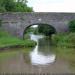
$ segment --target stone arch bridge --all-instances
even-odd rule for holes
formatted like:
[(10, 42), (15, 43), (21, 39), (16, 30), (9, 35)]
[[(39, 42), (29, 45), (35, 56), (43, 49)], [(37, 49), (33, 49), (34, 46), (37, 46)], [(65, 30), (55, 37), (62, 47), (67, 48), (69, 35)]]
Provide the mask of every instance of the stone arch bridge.
[(43, 12), (38, 12), (24, 13), (19, 12), (21, 13), (19, 13), (15, 12), (17, 13), (13, 12), (15, 13), (11, 12), (9, 13), (0, 13), (0, 19), (2, 22), (2, 28), (10, 33), (15, 36), (20, 37), (18, 38), (23, 38), (23, 34), (26, 28), (31, 25), (42, 24), (40, 23), (45, 24), (47, 24), (53, 26), (56, 30), (57, 33), (63, 32), (67, 32), (68, 30), (68, 25), (69, 21), (74, 20), (75, 18), (75, 13), (57, 13)]

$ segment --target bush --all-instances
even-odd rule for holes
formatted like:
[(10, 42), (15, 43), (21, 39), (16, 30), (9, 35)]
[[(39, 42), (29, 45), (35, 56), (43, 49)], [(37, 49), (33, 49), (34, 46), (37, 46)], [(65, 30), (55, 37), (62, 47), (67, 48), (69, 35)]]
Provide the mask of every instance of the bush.
[(56, 33), (53, 37), (52, 35), (52, 39), (56, 46), (63, 47), (68, 47), (75, 48), (75, 33), (71, 33), (67, 34), (57, 34), (56, 36)]
[(73, 20), (69, 22), (69, 28), (70, 32), (75, 32), (75, 20)]
[(0, 7), (0, 13), (5, 12), (6, 12), (6, 9), (4, 7)]

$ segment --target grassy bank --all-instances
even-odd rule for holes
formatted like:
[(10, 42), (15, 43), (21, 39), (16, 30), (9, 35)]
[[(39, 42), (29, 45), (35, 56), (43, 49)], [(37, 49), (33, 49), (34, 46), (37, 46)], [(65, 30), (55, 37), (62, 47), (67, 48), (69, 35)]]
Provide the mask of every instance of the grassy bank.
[(21, 46), (28, 47), (32, 47), (36, 45), (36, 42), (33, 41), (28, 39), (29, 40), (25, 39), (27, 40), (22, 40), (18, 38), (14, 37), (10, 35), (6, 32), (4, 31), (0, 31), (0, 47), (15, 46)]
[(75, 69), (75, 33), (69, 33), (67, 34), (57, 34), (53, 35), (52, 40), (54, 41), (55, 47), (54, 51), (57, 55), (59, 57), (63, 59), (65, 60), (63, 61), (68, 61), (70, 63), (71, 67)]
[(56, 34), (52, 36), (52, 40), (53, 40), (56, 46), (64, 47), (71, 48), (75, 48), (75, 33), (69, 33), (65, 34)]

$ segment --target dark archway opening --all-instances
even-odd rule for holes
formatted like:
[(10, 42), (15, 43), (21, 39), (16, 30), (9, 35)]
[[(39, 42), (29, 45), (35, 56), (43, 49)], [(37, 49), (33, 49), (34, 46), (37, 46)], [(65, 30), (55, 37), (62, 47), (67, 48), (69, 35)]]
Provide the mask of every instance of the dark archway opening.
[(41, 23), (39, 24), (35, 24), (29, 25), (29, 26), (25, 28), (23, 35), (23, 39), (25, 39), (26, 35), (29, 34), (41, 34), (47, 36), (51, 36), (51, 35), (56, 33), (56, 29), (51, 25), (47, 24), (43, 24)]

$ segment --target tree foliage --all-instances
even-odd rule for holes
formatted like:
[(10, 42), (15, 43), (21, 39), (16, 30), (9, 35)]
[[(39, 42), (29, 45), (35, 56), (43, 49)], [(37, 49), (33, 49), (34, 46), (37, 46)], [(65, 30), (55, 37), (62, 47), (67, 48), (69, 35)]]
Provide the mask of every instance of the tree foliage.
[(69, 28), (70, 32), (75, 32), (75, 20), (73, 20), (69, 22)]
[(0, 12), (32, 12), (34, 10), (32, 8), (27, 6), (27, 0), (16, 0), (18, 1), (14, 0), (0, 0)]
[(55, 33), (56, 32), (54, 28), (51, 26), (46, 24), (44, 25), (40, 24), (42, 25), (38, 25), (38, 29), (39, 33), (42, 33), (46, 35), (47, 36)]

